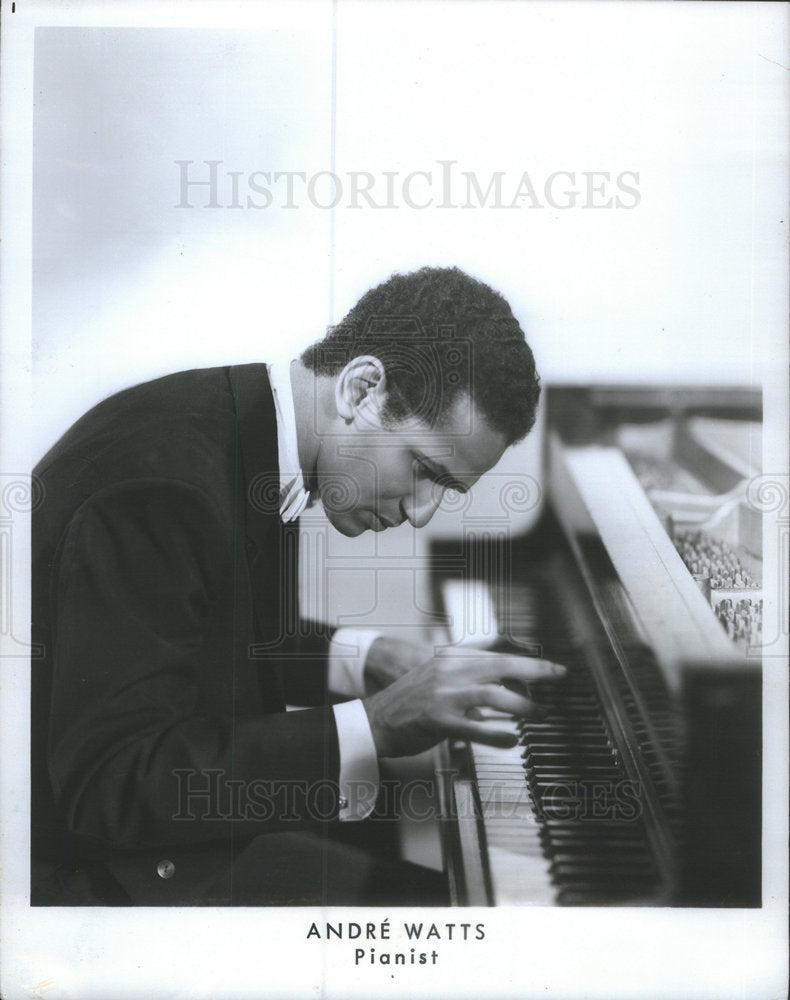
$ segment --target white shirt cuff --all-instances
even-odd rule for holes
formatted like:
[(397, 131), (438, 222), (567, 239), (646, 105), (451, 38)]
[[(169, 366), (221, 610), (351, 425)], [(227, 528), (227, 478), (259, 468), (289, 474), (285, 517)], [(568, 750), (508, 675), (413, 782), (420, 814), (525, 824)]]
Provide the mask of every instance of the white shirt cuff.
[(372, 812), (379, 791), (379, 772), (376, 750), (364, 705), (358, 699), (333, 706), (337, 731), (340, 757), (339, 791), (340, 799), (339, 820), (344, 821), (362, 820)]
[(375, 630), (350, 627), (340, 627), (333, 635), (329, 646), (328, 684), (330, 691), (336, 695), (351, 698), (359, 698), (365, 695), (364, 676), (364, 665), (369, 650), (374, 641), (382, 634)]

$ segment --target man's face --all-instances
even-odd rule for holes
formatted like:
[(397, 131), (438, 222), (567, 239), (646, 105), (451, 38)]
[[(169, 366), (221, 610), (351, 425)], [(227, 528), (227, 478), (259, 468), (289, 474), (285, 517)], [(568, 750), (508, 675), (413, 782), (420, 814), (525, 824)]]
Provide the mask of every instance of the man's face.
[(356, 536), (368, 529), (379, 531), (396, 526), (407, 520), (415, 527), (426, 526), (437, 509), (447, 488), (466, 492), (482, 474), (497, 464), (506, 447), (504, 437), (490, 427), (477, 412), (467, 396), (459, 398), (440, 427), (434, 428), (410, 418), (396, 424), (382, 423), (380, 406), (372, 395), (358, 407), (347, 421), (337, 420), (323, 439), (316, 468), (319, 491), (328, 520), (344, 535)]

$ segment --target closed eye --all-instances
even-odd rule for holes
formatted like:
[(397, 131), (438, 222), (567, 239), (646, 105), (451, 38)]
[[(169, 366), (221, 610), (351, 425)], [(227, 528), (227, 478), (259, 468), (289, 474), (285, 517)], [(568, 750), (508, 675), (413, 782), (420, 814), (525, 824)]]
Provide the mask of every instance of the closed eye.
[(417, 455), (416, 459), (421, 476), (430, 480), (439, 486), (444, 490), (453, 490), (461, 494), (468, 493), (468, 488), (466, 484), (455, 478), (446, 470), (436, 465), (425, 457)]

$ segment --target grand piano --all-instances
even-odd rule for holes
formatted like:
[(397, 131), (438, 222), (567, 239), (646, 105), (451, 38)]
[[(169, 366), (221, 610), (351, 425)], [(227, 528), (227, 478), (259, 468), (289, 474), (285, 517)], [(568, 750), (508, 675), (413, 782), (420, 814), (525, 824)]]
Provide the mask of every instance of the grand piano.
[(531, 695), (544, 709), (540, 720), (513, 722), (520, 742), (510, 751), (452, 741), (442, 749), (440, 792), (443, 853), (454, 904), (759, 906), (761, 902), (761, 518), (748, 492), (760, 470), (761, 397), (747, 390), (567, 386), (547, 389), (545, 438), (548, 496), (539, 521), (525, 534), (514, 533), (506, 516), (465, 525), (462, 537), (432, 543), (432, 598), (454, 642), (545, 657), (569, 667), (564, 683), (531, 685)]

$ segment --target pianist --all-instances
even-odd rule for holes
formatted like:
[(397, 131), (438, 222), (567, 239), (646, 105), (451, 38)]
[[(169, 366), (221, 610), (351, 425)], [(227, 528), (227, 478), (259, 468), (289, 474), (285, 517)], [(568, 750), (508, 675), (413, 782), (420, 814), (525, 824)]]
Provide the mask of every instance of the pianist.
[(33, 637), (40, 655), (33, 660), (32, 751), (32, 902), (37, 905), (331, 904), (444, 901), (419, 868), (377, 857), (343, 836), (371, 812), (379, 779), (377, 758), (417, 753), (449, 735), (496, 745), (512, 739), (478, 711), (486, 706), (518, 716), (534, 712), (525, 684), (563, 672), (544, 661), (488, 654), (465, 657), (395, 639), (310, 627), (293, 618), (296, 520), (305, 505), (321, 500), (332, 526), (348, 537), (409, 522), (417, 529), (428, 523), (447, 489), (466, 491), (532, 426), (539, 390), (533, 356), (503, 297), (456, 269), (425, 269), (393, 278), (365, 294), (341, 324), (289, 366), (258, 364), (183, 372), (123, 391), (99, 404), (69, 430), (36, 467), (44, 498), (33, 518)]

